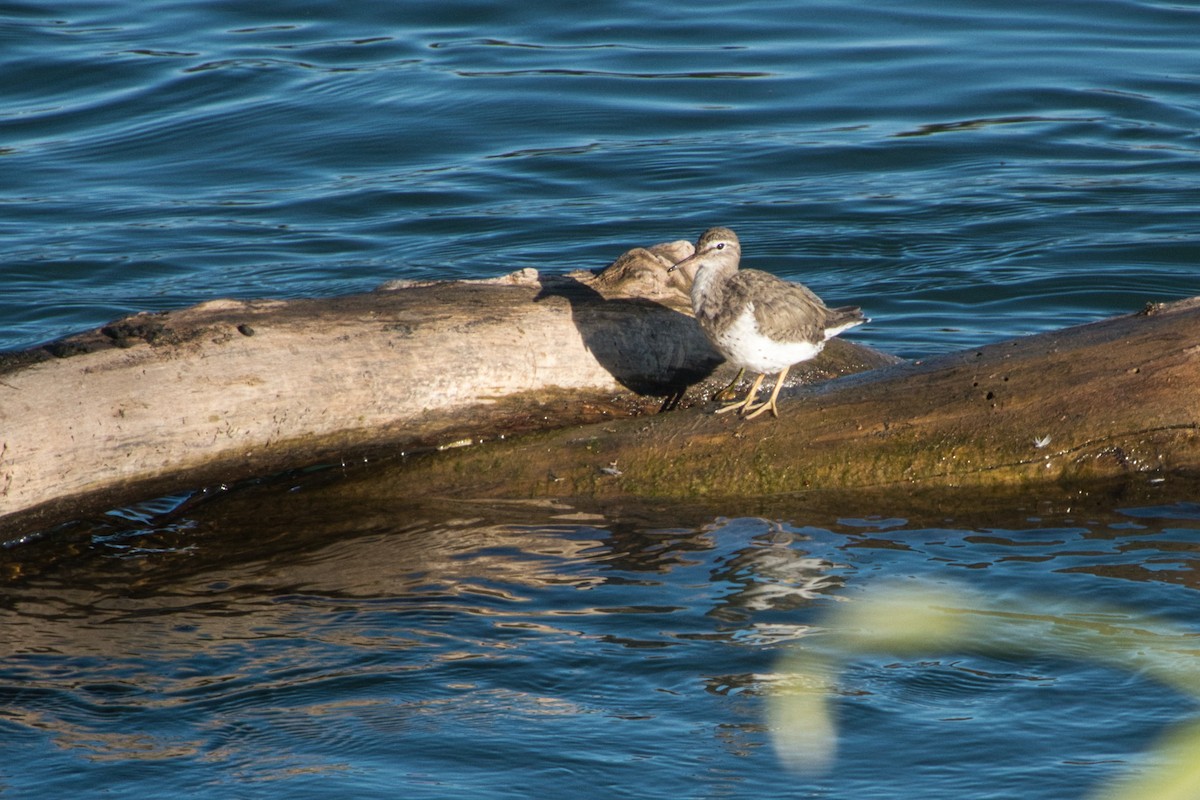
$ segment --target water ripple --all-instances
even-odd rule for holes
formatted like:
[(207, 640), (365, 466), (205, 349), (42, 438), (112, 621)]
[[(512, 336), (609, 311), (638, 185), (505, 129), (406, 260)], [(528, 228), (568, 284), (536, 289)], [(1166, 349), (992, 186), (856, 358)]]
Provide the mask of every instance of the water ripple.
[[(1009, 598), (1054, 593), (1105, 607), (1178, 608), (1183, 625), (1194, 580), (1193, 531), (1175, 527), (1197, 515), (1189, 505), (1149, 507), (1073, 525), (1068, 512), (1005, 527), (928, 527), (878, 508), (838, 519), (783, 522), (750, 517), (601, 527), (553, 520), (488, 521), (489, 512), (435, 524), (421, 511), (384, 509), (357, 534), (338, 514), (327, 517), (341, 534), (270, 529), (260, 494), (242, 534), (216, 501), (196, 505), (179, 496), (121, 511), (121, 541), (134, 544), (139, 524), (158, 545), (114, 551), (112, 533), (99, 533), (74, 561), (58, 559), (37, 570), (39, 543), (22, 545), (26, 563), (0, 611), (8, 632), (0, 678), (8, 742), (38, 755), (28, 769), (54, 787), (71, 781), (45, 777), (67, 764), (171, 763), (182, 781), (203, 781), (215, 768), (244, 782), (305, 788), (308, 778), (357, 782), (368, 774), (416, 787), (414, 776), (487, 794), (485, 774), (502, 764), (531, 764), (553, 752), (555, 763), (571, 763), (560, 743), (597, 755), (570, 767), (596, 780), (633, 749), (651, 755), (654, 773), (673, 781), (671, 735), (726, 765), (742, 787), (759, 785), (761, 736), (753, 709), (779, 680), (768, 663), (783, 646), (821, 649), (832, 632), (821, 623), (826, 609), (855, 599), (878, 573), (938, 584), (965, 575), (1001, 609)], [(1122, 677), (1119, 692), (1101, 692), (1116, 679), (1108, 672), (978, 653), (952, 653), (925, 660), (882, 657), (857, 663), (835, 687), (845, 706), (846, 752), (892, 752), (877, 739), (901, 730), (924, 742), (971, 733), (959, 756), (988, 751), (982, 731), (1016, 725), (1037, 739), (1035, 720), (1050, 719), (1041, 749), (1066, 754), (1059, 739), (1060, 718), (1082, 692), (1143, 733), (1172, 701)], [(899, 751), (884, 770), (840, 780), (883, 787), (906, 762)], [(732, 754), (708, 721), (715, 716), (742, 731)], [(554, 771), (534, 780), (537, 786), (575, 785)], [(1108, 624), (1127, 624), (1138, 617), (1107, 615)], [(1053, 601), (1042, 610), (1051, 620), (1061, 602)], [(1124, 698), (1141, 698), (1135, 715)]]
[(559, 68), (544, 68), (540, 69), (479, 71), (458, 70), (456, 74), (465, 77), (521, 77), (534, 75), (541, 76), (594, 77), (653, 79), (735, 79), (771, 77), (771, 73), (759, 72), (694, 72), (672, 73), (665, 72), (647, 73), (618, 72), (594, 70), (582, 70)]

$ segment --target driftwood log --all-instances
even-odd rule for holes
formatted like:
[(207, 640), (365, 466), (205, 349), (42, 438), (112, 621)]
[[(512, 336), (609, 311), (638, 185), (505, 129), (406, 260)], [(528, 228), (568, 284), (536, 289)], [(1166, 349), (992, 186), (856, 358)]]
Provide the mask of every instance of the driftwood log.
[[(140, 498), (335, 460), (424, 451), (389, 467), (413, 496), (516, 498), (566, 496), (668, 498), (753, 496), (872, 487), (1029, 485), (1125, 476), (1155, 480), (1200, 469), (1200, 300), (1149, 308), (1138, 314), (910, 364), (840, 339), (793, 379), (780, 419), (737, 420), (694, 407), (731, 377), (687, 313), (687, 276), (665, 270), (691, 250), (678, 242), (628, 252), (602, 273), (541, 277), (530, 269), (496, 281), (394, 285), (373, 293), (325, 300), (216, 301), (176, 312), (138, 315), (34, 350), (0, 356), (0, 541)], [(683, 410), (626, 419), (666, 408)]]
[(993, 490), (1006, 497), (1029, 495), (1054, 487), (1070, 492), (1091, 487), (1171, 485), (1194, 492), (1200, 471), (1200, 297), (1082, 326), (1008, 341), (924, 361), (884, 367), (812, 386), (792, 387), (779, 419), (740, 420), (699, 410), (562, 431), (474, 448), (434, 459), (417, 459), (399, 476), (409, 491), (472, 498), (584, 497), (686, 500), (780, 496), (818, 492), (878, 497), (881, 492), (913, 496), (929, 490)]
[[(678, 405), (684, 391), (699, 399), (709, 385), (732, 377), (686, 313), (689, 276), (665, 271), (692, 250), (686, 241), (629, 251), (598, 276), (588, 272), (543, 277), (531, 269), (483, 282), (397, 283), (366, 294), (321, 300), (208, 302), (182, 311), (137, 314), (98, 329), (27, 351), (0, 355), (0, 540), (114, 506), (186, 488), (233, 481), (327, 461), (429, 449), (631, 415)], [(843, 341), (809, 371), (808, 380), (872, 368), (897, 359)]]

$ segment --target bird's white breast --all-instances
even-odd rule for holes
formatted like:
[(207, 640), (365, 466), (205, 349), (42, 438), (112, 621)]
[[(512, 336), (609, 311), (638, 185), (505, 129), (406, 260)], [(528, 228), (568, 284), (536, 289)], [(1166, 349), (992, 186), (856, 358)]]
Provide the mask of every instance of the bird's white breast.
[(748, 304), (741, 314), (730, 324), (714, 334), (713, 341), (719, 351), (731, 362), (754, 372), (771, 373), (780, 371), (786, 367), (812, 358), (821, 352), (825, 341), (815, 342), (802, 341), (794, 342), (777, 342), (759, 333), (754, 314), (754, 304)]

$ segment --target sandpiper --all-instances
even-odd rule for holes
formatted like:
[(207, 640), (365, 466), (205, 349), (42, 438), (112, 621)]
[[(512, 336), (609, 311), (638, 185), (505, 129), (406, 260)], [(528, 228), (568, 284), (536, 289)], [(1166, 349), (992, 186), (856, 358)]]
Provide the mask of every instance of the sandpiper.
[[(671, 271), (690, 261), (698, 265), (691, 291), (691, 301), (698, 324), (719, 353), (736, 366), (759, 373), (745, 398), (722, 406), (716, 413), (735, 411), (751, 419), (768, 410), (777, 417), (776, 399), (790, 367), (820, 354), (827, 340), (847, 329), (869, 321), (857, 307), (828, 308), (808, 287), (781, 279), (769, 273), (751, 269), (738, 270), (741, 253), (739, 239), (730, 228), (715, 227), (703, 232), (693, 255), (675, 264)], [(768, 401), (757, 405), (753, 404), (766, 374), (777, 373), (778, 377)]]

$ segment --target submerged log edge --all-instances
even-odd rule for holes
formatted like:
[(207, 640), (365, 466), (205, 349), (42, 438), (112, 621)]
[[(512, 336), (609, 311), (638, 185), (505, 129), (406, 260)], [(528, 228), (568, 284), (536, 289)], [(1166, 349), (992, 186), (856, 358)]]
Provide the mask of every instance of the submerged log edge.
[(686, 282), (665, 270), (689, 245), (673, 243), (628, 253), (603, 272), (541, 277), (531, 269), (495, 281), (401, 284), (368, 294), (321, 300), (211, 302), (175, 312), (143, 314), (30, 351), (0, 355), (0, 541), (158, 494), (255, 477), (314, 464), (428, 451), (393, 468), (406, 492), (428, 496), (487, 498), (568, 497), (709, 498), (915, 487), (1060, 486), (1125, 477), (1144, 481), (1200, 473), (1200, 298), (1149, 307), (1135, 314), (911, 363), (838, 339), (788, 386), (779, 419), (740, 420), (711, 414), (705, 399), (731, 377), (686, 311)]

